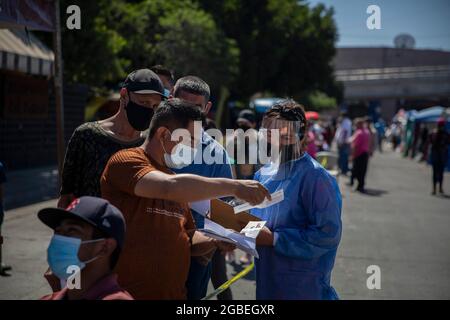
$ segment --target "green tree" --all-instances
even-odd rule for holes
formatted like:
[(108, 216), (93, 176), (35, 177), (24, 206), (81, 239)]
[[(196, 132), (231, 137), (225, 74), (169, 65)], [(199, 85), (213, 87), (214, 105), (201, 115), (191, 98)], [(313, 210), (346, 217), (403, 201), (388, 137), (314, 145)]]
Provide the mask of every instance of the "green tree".
[[(64, 71), (64, 79), (68, 82), (79, 82), (88, 84), (94, 86), (101, 86), (107, 81), (112, 81), (124, 76), (124, 63), (118, 54), (126, 46), (127, 42), (119, 33), (105, 25), (104, 15), (111, 4), (108, 0), (89, 1), (61, 0), (61, 7), (62, 40)], [(65, 27), (65, 23), (67, 16), (65, 11), (68, 6), (73, 4), (78, 5), (81, 9), (81, 30), (70, 30)], [(118, 7), (124, 2), (121, 0), (111, 2)]]
[(334, 82), (331, 62), (335, 52), (335, 42), (337, 38), (336, 28), (333, 18), (333, 10), (322, 5), (318, 5), (311, 8), (305, 1), (289, 0), (250, 0), (246, 1), (232, 0), (215, 1), (207, 0), (198, 0), (202, 7), (213, 15), (216, 22), (224, 31), (226, 36), (235, 39), (240, 50), (240, 74), (233, 87), (233, 93), (238, 98), (247, 98), (256, 92), (270, 91), (279, 96), (291, 96), (297, 99), (314, 90), (321, 90), (328, 94), (338, 94), (339, 90)]
[(300, 97), (299, 102), (307, 106), (307, 110), (321, 111), (326, 110), (334, 109), (338, 106), (337, 100), (336, 98), (328, 96), (328, 95), (320, 91), (315, 91), (308, 94), (305, 98), (301, 99)]
[(165, 64), (175, 69), (177, 74), (182, 75), (193, 74), (201, 77), (210, 84), (212, 88), (217, 90), (222, 86), (226, 86), (231, 82), (238, 72), (239, 51), (234, 40), (226, 38), (221, 31), (216, 25), (210, 14), (196, 8), (183, 8), (172, 12), (160, 18), (160, 24), (163, 29), (156, 44), (156, 51), (163, 60)]
[[(81, 82), (100, 87), (108, 83), (114, 84), (122, 80), (126, 73), (138, 68), (147, 68), (155, 64), (163, 64), (174, 70), (177, 76), (195, 74), (209, 82), (214, 90), (219, 90), (221, 86), (229, 84), (238, 72), (239, 51), (234, 40), (226, 38), (221, 30), (215, 23), (211, 15), (200, 8), (196, 2), (180, 0), (170, 0), (114, 1), (100, 0), (88, 2), (82, 1), (69, 3), (79, 5), (82, 13), (82, 30), (63, 30), (63, 52), (65, 64), (66, 80)], [(69, 1), (64, 0), (60, 8), (65, 8)]]

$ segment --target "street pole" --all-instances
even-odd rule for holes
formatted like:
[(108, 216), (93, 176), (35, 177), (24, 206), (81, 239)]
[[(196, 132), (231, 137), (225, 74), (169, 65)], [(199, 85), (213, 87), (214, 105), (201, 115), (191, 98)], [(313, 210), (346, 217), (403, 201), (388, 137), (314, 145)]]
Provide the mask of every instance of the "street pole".
[(60, 19), (60, 0), (55, 0), (55, 31), (53, 35), (54, 63), (54, 89), (55, 99), (56, 117), (57, 151), (59, 182), (61, 182), (61, 178), (64, 158), (65, 149), (64, 128), (64, 111), (63, 88), (62, 56), (61, 32)]

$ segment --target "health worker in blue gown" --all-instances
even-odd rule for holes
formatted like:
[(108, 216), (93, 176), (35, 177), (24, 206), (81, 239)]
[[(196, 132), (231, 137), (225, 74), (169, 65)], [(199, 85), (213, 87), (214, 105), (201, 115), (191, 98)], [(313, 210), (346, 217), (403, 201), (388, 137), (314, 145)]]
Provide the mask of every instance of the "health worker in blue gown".
[[(260, 135), (267, 129), (267, 140), (271, 154), (270, 160), (255, 173), (255, 180), (260, 182), (272, 193), (280, 190), (284, 191), (284, 200), (269, 207), (253, 209), (251, 213), (268, 222), (259, 235), (256, 243), (260, 259), (255, 259), (256, 267), (256, 299), (338, 299), (338, 295), (330, 283), (331, 274), (341, 236), (342, 227), (341, 218), (342, 199), (336, 180), (317, 162), (305, 152), (305, 141), (306, 119), (303, 107), (292, 100), (282, 100), (267, 111), (263, 119)], [(276, 135), (272, 129), (276, 129)]]

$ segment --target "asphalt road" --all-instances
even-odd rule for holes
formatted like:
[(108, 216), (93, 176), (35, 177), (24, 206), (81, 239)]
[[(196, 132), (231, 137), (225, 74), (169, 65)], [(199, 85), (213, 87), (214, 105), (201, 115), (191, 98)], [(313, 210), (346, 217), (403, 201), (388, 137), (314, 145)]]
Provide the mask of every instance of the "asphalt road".
[[(376, 154), (370, 163), (367, 184), (371, 195), (363, 195), (352, 191), (346, 184), (346, 177), (340, 177), (341, 190), (344, 198), (342, 219), (344, 228), (332, 279), (333, 285), (342, 299), (450, 299), (450, 196), (431, 196), (431, 169), (410, 159), (402, 159), (399, 153), (387, 152), (383, 154)], [(40, 208), (55, 205), (55, 201), (51, 200), (7, 211), (3, 231), (5, 242), (3, 251), (4, 261), (14, 267), (10, 277), (0, 277), (0, 299), (35, 299), (49, 292), (49, 288), (42, 276), (46, 268), (46, 248), (52, 233), (37, 220), (36, 213)], [(232, 286), (234, 299), (255, 299), (255, 276), (251, 273)], [(379, 266), (381, 273), (381, 289), (368, 289), (366, 283), (368, 277), (367, 268), (372, 265)], [(241, 270), (242, 265), (228, 265), (228, 272), (230, 276)], [(450, 174), (446, 173), (445, 189), (450, 193)]]

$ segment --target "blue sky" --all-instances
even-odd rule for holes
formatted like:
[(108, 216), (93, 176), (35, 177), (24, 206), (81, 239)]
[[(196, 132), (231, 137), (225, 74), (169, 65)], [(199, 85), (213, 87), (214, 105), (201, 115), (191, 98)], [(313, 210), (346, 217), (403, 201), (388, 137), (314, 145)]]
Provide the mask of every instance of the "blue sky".
[[(393, 40), (395, 36), (401, 33), (409, 33), (416, 39), (416, 48), (426, 48), (450, 50), (450, 0), (373, 0), (369, 1), (365, 0), (306, 0), (306, 2), (314, 5), (318, 3), (324, 3), (327, 7), (332, 6), (335, 10), (335, 19), (337, 24), (339, 36), (338, 47), (361, 46), (393, 46)], [(367, 8), (371, 4), (380, 6), (381, 12), (381, 30), (367, 30), (366, 21), (369, 16), (366, 12)]]

